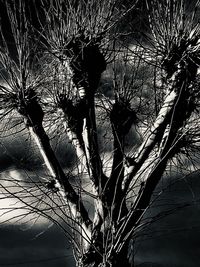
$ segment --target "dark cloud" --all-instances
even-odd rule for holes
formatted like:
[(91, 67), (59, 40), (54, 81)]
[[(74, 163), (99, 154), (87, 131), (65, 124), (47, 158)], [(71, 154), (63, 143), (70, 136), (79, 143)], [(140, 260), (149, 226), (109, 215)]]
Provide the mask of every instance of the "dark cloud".
[(66, 239), (63, 235), (57, 228), (53, 227), (41, 235), (37, 236), (40, 232), (44, 230), (45, 226), (42, 226), (42, 228), (34, 228), (24, 231), (22, 231), (21, 227), (13, 226), (7, 226), (0, 229), (0, 267), (12, 266), (17, 267), (17, 266), (36, 267), (74, 267), (74, 262), (72, 252), (69, 248), (69, 244)]
[(16, 166), (16, 168), (22, 168), (29, 169), (29, 166), (36, 167), (38, 168), (41, 164), (41, 160), (38, 156), (37, 150), (35, 148), (30, 140), (30, 138), (28, 134), (20, 135), (14, 132), (12, 136), (5, 137), (1, 139), (0, 146), (0, 171), (2, 171), (12, 166)]
[[(34, 143), (31, 139), (27, 132), (23, 135), (15, 134), (11, 137), (1, 139), (0, 144), (0, 171), (6, 170), (8, 167), (14, 166), (17, 168), (35, 171), (43, 166), (43, 160), (37, 148)], [(58, 137), (57, 139), (52, 140), (52, 146), (59, 161), (62, 167), (65, 168), (72, 166), (75, 162), (76, 158), (71, 144), (69, 144), (67, 137), (63, 138)]]
[[(166, 186), (166, 189), (157, 200), (152, 207), (146, 217), (151, 217), (163, 211), (163, 215), (170, 209), (174, 211), (153, 223), (143, 231), (139, 233), (139, 237), (135, 247), (136, 255), (136, 262), (141, 264), (140, 266), (148, 267), (152, 266), (159, 267), (194, 267), (199, 266), (200, 262), (199, 256), (200, 254), (200, 205), (199, 198), (200, 188), (199, 171), (185, 179), (178, 177), (172, 177), (162, 182), (162, 188)], [(157, 192), (160, 191), (161, 187), (157, 187)]]

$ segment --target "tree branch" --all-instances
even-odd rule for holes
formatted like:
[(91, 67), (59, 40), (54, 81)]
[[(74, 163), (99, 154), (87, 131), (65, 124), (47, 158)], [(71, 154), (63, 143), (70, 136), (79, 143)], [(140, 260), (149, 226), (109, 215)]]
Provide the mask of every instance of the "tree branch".
[(81, 222), (81, 225), (89, 240), (91, 236), (91, 227), (92, 223), (84, 206), (80, 198), (73, 188), (69, 182), (60, 165), (52, 149), (50, 144), (49, 139), (44, 130), (42, 124), (43, 116), (43, 112), (41, 108), (36, 99), (34, 92), (28, 95), (29, 99), (29, 103), (22, 101), (21, 104), (20, 109), (18, 110), (21, 115), (25, 118), (25, 123), (38, 148), (51, 175), (56, 181), (56, 186), (59, 190), (60, 193), (67, 204), (69, 205), (70, 211), (75, 219)]
[[(119, 229), (117, 236), (119, 236), (115, 246), (116, 251), (120, 251), (127, 241), (127, 237), (130, 236), (133, 230), (133, 225), (136, 226), (140, 223), (141, 218), (148, 207), (150, 203), (152, 194), (156, 186), (160, 180), (166, 168), (167, 163), (175, 154), (179, 152), (179, 145), (181, 145), (181, 138), (179, 133), (185, 122), (191, 114), (193, 110), (189, 108), (192, 100), (191, 96), (193, 83), (195, 81), (197, 70), (197, 65), (194, 71), (194, 64), (188, 65), (177, 70), (172, 79), (172, 87), (171, 92), (173, 97), (170, 97), (170, 101), (168, 100), (166, 105), (166, 99), (154, 125), (154, 131), (153, 136), (150, 133), (150, 137), (153, 137), (150, 141), (146, 140), (142, 146), (143, 148), (147, 147), (147, 151), (153, 149), (158, 139), (156, 136), (159, 132), (161, 126), (167, 128), (168, 126), (166, 122), (170, 123), (170, 127), (168, 131), (168, 135), (160, 152), (156, 160), (153, 159), (153, 163), (151, 169), (148, 173), (146, 178), (142, 177), (144, 181), (141, 189), (134, 203), (129, 212), (125, 221)], [(145, 153), (140, 155), (139, 159), (143, 161), (148, 154), (145, 150)], [(166, 137), (162, 130), (163, 136), (159, 140)], [(142, 176), (141, 169), (139, 174)], [(159, 117), (163, 118), (158, 120)], [(191, 67), (192, 71), (189, 71)], [(155, 127), (156, 123), (158, 127)]]

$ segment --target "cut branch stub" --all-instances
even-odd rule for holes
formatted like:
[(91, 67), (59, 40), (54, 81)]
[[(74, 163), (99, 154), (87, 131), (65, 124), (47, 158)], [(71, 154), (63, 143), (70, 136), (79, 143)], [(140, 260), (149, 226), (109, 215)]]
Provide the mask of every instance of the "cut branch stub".
[(65, 54), (70, 58), (70, 65), (74, 73), (73, 77), (73, 81), (75, 85), (79, 88), (84, 86), (85, 89), (89, 87), (90, 92), (85, 92), (89, 95), (94, 94), (98, 85), (101, 74), (106, 68), (106, 62), (103, 55), (100, 51), (99, 46), (99, 41), (95, 39), (91, 40), (87, 37), (84, 36), (84, 34), (79, 34), (81, 35), (75, 38), (67, 45)]
[(133, 123), (136, 122), (136, 113), (130, 108), (130, 104), (122, 101), (116, 101), (115, 104), (114, 104), (110, 114), (110, 118), (113, 128), (114, 132), (115, 132), (119, 135), (125, 136), (129, 131)]
[(200, 62), (199, 58), (197, 55), (196, 50), (197, 46), (198, 48), (199, 36), (196, 36), (192, 38), (183, 35), (180, 39), (178, 43), (172, 43), (171, 48), (168, 53), (164, 57), (162, 62), (162, 66), (166, 72), (166, 78), (169, 79), (177, 70), (179, 66), (183, 68), (186, 64), (190, 64), (190, 73), (191, 75), (195, 75), (196, 69)]
[(37, 100), (37, 96), (34, 90), (32, 89), (30, 89), (25, 92), (21, 92), (21, 90), (16, 97), (16, 102), (15, 104), (18, 111), (25, 119), (26, 121), (26, 126), (29, 126), (42, 125), (43, 117), (44, 117), (44, 113), (42, 109)]
[(69, 99), (67, 99), (65, 95), (63, 96), (61, 96), (58, 102), (58, 106), (62, 109), (65, 115), (68, 122), (68, 126), (71, 130), (73, 132), (77, 134), (77, 136), (78, 136), (82, 135), (83, 129), (83, 120), (86, 116), (86, 104), (84, 99), (80, 99), (76, 104), (73, 104), (73, 101)]

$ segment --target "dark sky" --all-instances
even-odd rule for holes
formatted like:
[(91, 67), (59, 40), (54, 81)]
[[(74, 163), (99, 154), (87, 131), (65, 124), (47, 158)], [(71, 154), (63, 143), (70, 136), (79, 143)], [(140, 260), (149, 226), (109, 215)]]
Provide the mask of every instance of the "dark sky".
[[(140, 233), (140, 237), (136, 245), (136, 261), (139, 263), (143, 262), (150, 263), (143, 266), (168, 267), (195, 267), (200, 266), (200, 200), (199, 196), (200, 194), (200, 172), (195, 173), (197, 174), (192, 175), (185, 179), (182, 177), (172, 177), (167, 180), (167, 182), (161, 182), (160, 187), (168, 185), (168, 188), (154, 204), (148, 216), (154, 214), (171, 209), (175, 209), (173, 213), (160, 219), (145, 230), (144, 233)], [(185, 203), (189, 206), (184, 207)], [(150, 264), (151, 261), (153, 265)]]
[[(34, 227), (32, 229), (28, 229), (24, 231), (22, 226), (15, 226), (11, 225), (9, 226), (5, 226), (0, 228), (0, 267), (12, 266), (15, 267), (19, 266), (32, 267), (72, 267), (74, 264), (72, 252), (69, 248), (69, 244), (60, 231), (55, 227), (49, 229), (45, 229), (46, 226)], [(40, 235), (43, 230), (47, 231)]]

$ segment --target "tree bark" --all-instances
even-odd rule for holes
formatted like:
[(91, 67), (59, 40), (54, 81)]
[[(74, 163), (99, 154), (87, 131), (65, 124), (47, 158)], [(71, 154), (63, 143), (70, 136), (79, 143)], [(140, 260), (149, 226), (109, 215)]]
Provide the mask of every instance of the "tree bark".
[(83, 230), (84, 241), (88, 244), (90, 243), (92, 223), (90, 219), (87, 211), (80, 197), (76, 192), (70, 183), (68, 178), (61, 167), (51, 146), (49, 138), (46, 133), (44, 129), (42, 124), (44, 115), (41, 107), (37, 100), (36, 93), (32, 90), (27, 94), (28, 101), (27, 102), (22, 98), (21, 102), (21, 106), (18, 108), (18, 112), (24, 117), (24, 122), (30, 134), (38, 148), (43, 158), (45, 164), (50, 174), (51, 179), (53, 179), (54, 184), (59, 193), (65, 202), (68, 206), (72, 222), (76, 221), (77, 225)]
[(102, 257), (97, 253), (85, 255), (85, 259), (84, 257), (80, 262), (77, 263), (77, 267), (134, 267), (134, 262), (129, 262), (128, 253), (129, 255), (129, 245), (127, 245), (123, 247), (123, 251), (122, 249), (119, 254), (116, 254), (113, 250), (112, 253), (108, 256), (110, 257)]

